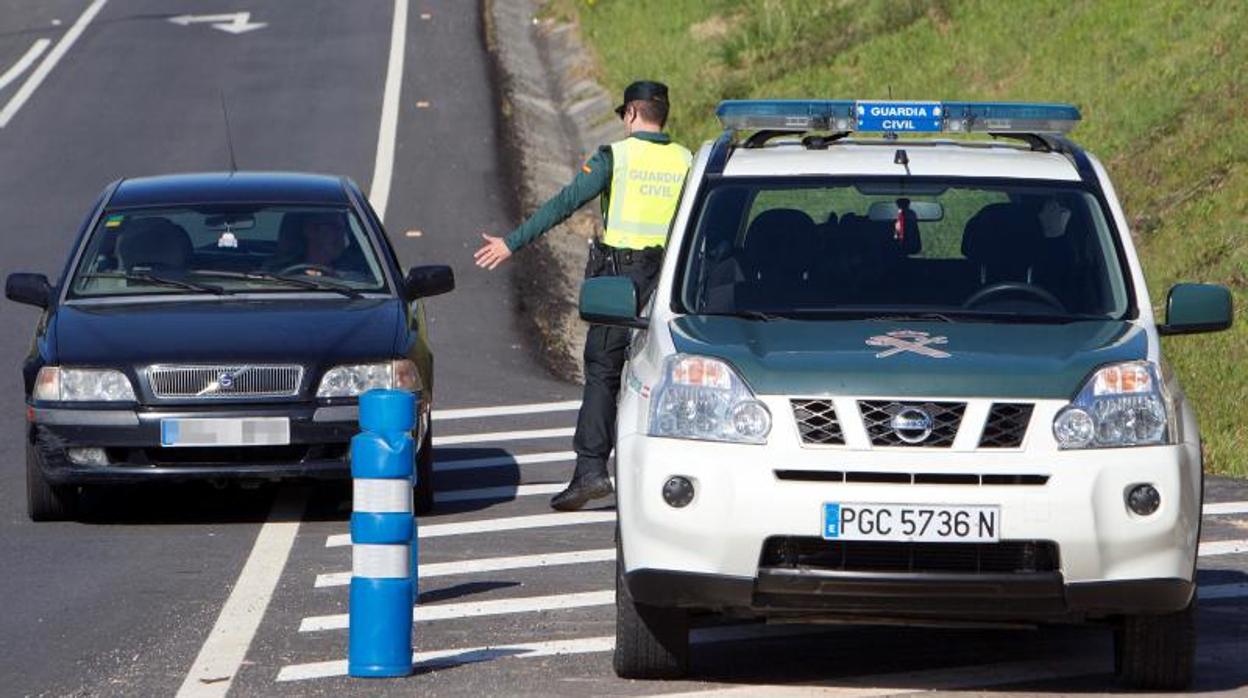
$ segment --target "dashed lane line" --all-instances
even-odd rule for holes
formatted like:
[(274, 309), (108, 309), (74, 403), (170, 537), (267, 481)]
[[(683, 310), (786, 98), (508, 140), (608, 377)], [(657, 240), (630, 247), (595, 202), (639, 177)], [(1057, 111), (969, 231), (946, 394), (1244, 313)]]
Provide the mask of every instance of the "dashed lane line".
[[(614, 548), (597, 549), (555, 553), (490, 558), (420, 565), (418, 574), (421, 579), (435, 577), (493, 572), (508, 570), (540, 568), (578, 564), (582, 564), (615, 560), (616, 552)], [(316, 575), (315, 588), (323, 587), (344, 586), (350, 583), (351, 572), (339, 572)]]
[[(418, 527), (418, 538), (422, 539), (447, 536), (562, 526), (615, 522), (615, 511), (589, 511), (534, 515), (428, 525)], [(325, 547), (339, 547), (351, 545), (350, 533), (329, 535)]]
[(515, 485), (481, 488), (454, 490), (439, 492), (435, 492), (434, 499), (437, 503), (476, 501), (511, 500), (519, 497), (559, 493), (565, 488), (567, 484), (557, 483), (542, 483), (540, 484)]
[[(614, 590), (559, 594), (544, 596), (511, 598), (448, 604), (418, 605), (413, 608), (413, 622), (424, 622), (550, 611), (609, 605), (614, 604)], [(309, 632), (345, 629), (349, 627), (349, 614), (334, 614), (304, 618), (299, 627), (299, 632)]]
[(497, 406), (492, 407), (433, 410), (432, 417), (436, 420), (449, 420), (521, 415), (578, 410), (582, 401), (576, 400), (565, 401)]
[(1237, 540), (1209, 541), (1200, 542), (1198, 555), (1202, 557), (1241, 554), (1248, 553), (1248, 540), (1242, 539)]
[(563, 462), (574, 460), (576, 456), (575, 452), (569, 451), (549, 452), (468, 459), (460, 459), (444, 461), (435, 461), (434, 468), (435, 472), (445, 472), (535, 464)]
[(93, 0), (29, 76), (0, 112), (0, 129), (4, 128), (29, 99), (102, 9), (108, 0)]
[(472, 434), (459, 434), (433, 437), (433, 443), (435, 447), (451, 445), (486, 443), (523, 440), (568, 437), (573, 436), (575, 428), (568, 427), (566, 428), (554, 428), (480, 433)]
[(1248, 513), (1248, 501), (1235, 501), (1233, 502), (1208, 503), (1203, 506), (1202, 514), (1206, 516), (1217, 515), (1232, 515)]
[(51, 43), (49, 39), (41, 38), (36, 40), (21, 58), (0, 76), (0, 91), (5, 88), (32, 65), (43, 53)]

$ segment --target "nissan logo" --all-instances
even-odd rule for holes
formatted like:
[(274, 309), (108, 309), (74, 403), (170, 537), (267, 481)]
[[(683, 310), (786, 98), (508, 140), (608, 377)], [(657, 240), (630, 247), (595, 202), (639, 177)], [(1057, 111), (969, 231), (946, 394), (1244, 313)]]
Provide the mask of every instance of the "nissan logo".
[(923, 442), (931, 435), (933, 428), (933, 418), (923, 409), (910, 407), (903, 409), (891, 418), (890, 425), (897, 437), (904, 442), (910, 444), (917, 444)]

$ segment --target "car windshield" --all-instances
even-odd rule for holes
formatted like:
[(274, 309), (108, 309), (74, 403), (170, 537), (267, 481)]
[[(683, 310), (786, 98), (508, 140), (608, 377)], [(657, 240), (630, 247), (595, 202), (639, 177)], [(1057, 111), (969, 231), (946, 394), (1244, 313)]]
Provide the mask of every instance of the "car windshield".
[(970, 319), (1027, 322), (1067, 322), (1072, 320), (1122, 318), (1131, 307), (1113, 236), (1096, 196), (1073, 183), (970, 183), (953, 179), (858, 180), (797, 178), (788, 180), (753, 179), (719, 181), (705, 194), (682, 265), (684, 279), (678, 290), (680, 304), (690, 313), (736, 315), (759, 319), (775, 317), (912, 317), (925, 320)]
[(354, 296), (367, 291), (384, 291), (387, 285), (374, 247), (356, 216), (347, 208), (249, 205), (106, 211), (87, 242), (69, 288), (70, 298), (150, 294), (328, 292)]

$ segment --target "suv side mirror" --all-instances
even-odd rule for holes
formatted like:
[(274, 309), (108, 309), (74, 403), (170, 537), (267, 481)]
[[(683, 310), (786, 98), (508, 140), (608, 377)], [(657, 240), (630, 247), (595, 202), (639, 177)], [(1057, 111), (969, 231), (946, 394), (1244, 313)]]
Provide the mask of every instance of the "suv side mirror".
[(440, 265), (430, 265), (410, 268), (404, 281), (406, 299), (410, 301), (422, 298), (434, 296), (449, 292), (454, 289), (455, 284), (453, 271), (450, 266)]
[(637, 290), (632, 278), (624, 276), (605, 276), (586, 279), (581, 287), (578, 307), (581, 319), (594, 324), (612, 325), (642, 329), (648, 328), (648, 320), (639, 316)]
[(43, 274), (23, 273), (15, 273), (8, 276), (5, 285), (5, 295), (9, 300), (46, 309), (51, 304), (52, 296), (52, 288), (47, 277)]
[(1221, 331), (1231, 327), (1233, 314), (1233, 299), (1228, 289), (1219, 285), (1186, 283), (1173, 286), (1168, 293), (1166, 308), (1166, 324), (1158, 327), (1159, 334), (1164, 335), (1190, 334)]

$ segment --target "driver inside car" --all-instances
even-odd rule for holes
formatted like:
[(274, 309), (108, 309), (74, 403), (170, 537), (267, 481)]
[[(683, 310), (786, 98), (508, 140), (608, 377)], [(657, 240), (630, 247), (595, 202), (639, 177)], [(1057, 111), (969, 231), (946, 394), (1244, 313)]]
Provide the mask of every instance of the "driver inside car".
[(277, 251), (267, 267), (270, 271), (311, 276), (335, 275), (342, 268), (350, 247), (349, 232), (343, 217), (339, 213), (327, 212), (323, 213), (288, 213), (283, 221), (277, 244)]

